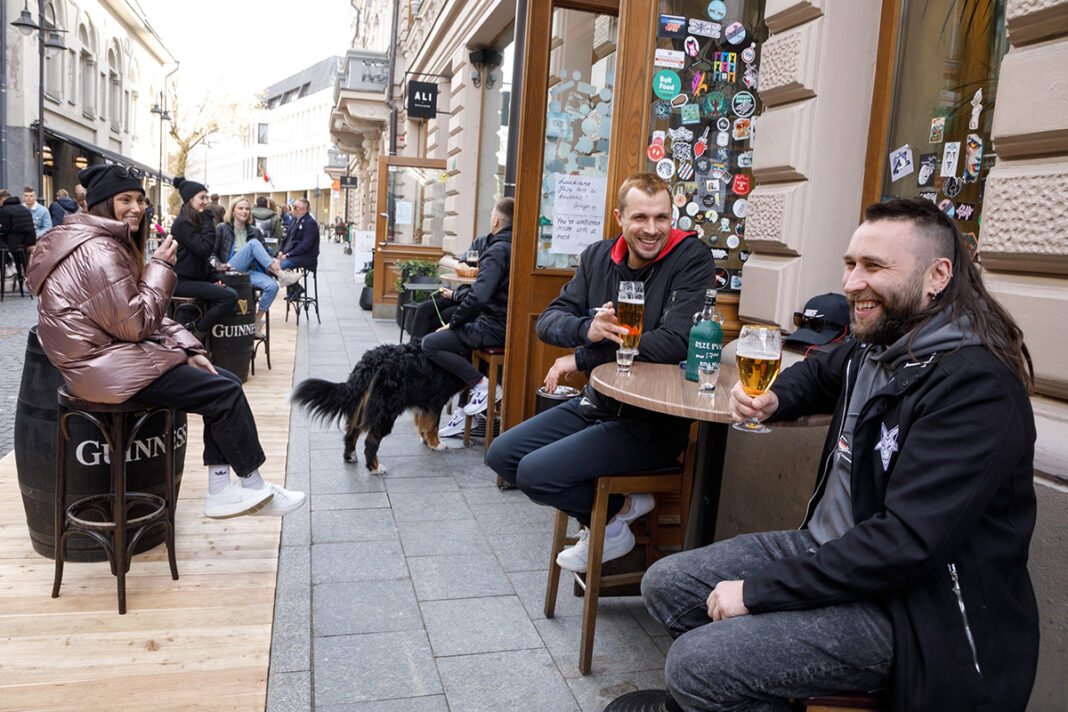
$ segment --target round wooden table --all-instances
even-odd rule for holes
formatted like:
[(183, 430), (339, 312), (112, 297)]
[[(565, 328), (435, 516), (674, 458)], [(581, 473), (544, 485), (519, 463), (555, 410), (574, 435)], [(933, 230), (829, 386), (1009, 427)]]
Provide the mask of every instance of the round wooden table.
[(452, 285), (467, 284), (472, 284), (477, 280), (477, 275), (469, 277), (461, 276), (454, 272), (448, 272), (450, 273), (445, 273), (439, 276), (439, 279)]
[(730, 390), (737, 379), (736, 369), (733, 363), (722, 362), (715, 395), (700, 394), (696, 383), (685, 380), (685, 371), (676, 364), (661, 364), (635, 361), (629, 374), (618, 373), (616, 363), (606, 363), (596, 367), (591, 373), (590, 382), (597, 391), (621, 402), (657, 412), (700, 421), (695, 456), (695, 473), (684, 542), (685, 550), (712, 543), (714, 539), (723, 471), (723, 462), (727, 436), (732, 419), (729, 410)]

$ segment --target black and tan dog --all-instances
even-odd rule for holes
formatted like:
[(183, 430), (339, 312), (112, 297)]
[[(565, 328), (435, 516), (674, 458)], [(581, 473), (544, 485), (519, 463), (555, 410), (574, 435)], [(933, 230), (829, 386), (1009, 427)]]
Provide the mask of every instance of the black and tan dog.
[(450, 398), (464, 387), (463, 382), (427, 359), (416, 346), (409, 344), (379, 346), (366, 352), (353, 369), (346, 383), (336, 383), (319, 379), (308, 379), (299, 384), (290, 399), (306, 408), (312, 416), (321, 420), (348, 422), (344, 438), (344, 458), (346, 462), (354, 462), (354, 453), (359, 436), (365, 432), (365, 463), (371, 474), (384, 474), (387, 469), (378, 462), (377, 453), (381, 440), (391, 432), (395, 420), (407, 409), (415, 410), (414, 421), (423, 442), (434, 451), (444, 449), (438, 438), (439, 419), (443, 407)]

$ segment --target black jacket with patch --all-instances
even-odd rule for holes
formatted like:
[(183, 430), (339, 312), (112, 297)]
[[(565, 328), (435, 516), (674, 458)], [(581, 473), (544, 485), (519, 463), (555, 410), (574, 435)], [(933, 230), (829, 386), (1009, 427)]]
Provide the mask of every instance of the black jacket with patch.
[[(809, 554), (777, 560), (744, 580), (744, 602), (752, 613), (805, 609), (862, 600), (878, 601), (892, 620), (895, 647), (891, 684), (895, 710), (946, 712), (1023, 712), (1034, 681), (1038, 650), (1037, 607), (1027, 568), (1028, 547), (1035, 523), (1036, 501), (1033, 485), (1034, 421), (1028, 394), (1020, 379), (983, 346), (969, 346), (924, 361), (904, 363), (862, 409), (854, 431), (851, 495), (855, 527)], [(780, 403), (774, 419), (791, 420), (805, 414), (834, 412), (814, 497), (810, 501), (806, 524), (823, 490), (864, 345), (849, 342), (825, 353), (818, 353), (783, 372), (773, 387)]]

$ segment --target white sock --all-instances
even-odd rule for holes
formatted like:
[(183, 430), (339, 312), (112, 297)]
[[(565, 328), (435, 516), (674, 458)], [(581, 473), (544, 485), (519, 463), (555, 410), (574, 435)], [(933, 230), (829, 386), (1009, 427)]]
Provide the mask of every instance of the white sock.
[(478, 390), (484, 392), (488, 392), (488, 378), (484, 377), (475, 385), (474, 390)]
[(208, 465), (209, 485), (209, 494), (216, 494), (226, 488), (231, 483), (229, 465), (224, 464), (222, 465)]
[(608, 538), (613, 538), (619, 536), (622, 532), (625, 522), (617, 518), (606, 526), (605, 537)]
[(262, 478), (257, 468), (249, 475), (241, 479), (241, 484), (243, 488), (250, 489), (260, 489), (266, 487), (267, 483)]

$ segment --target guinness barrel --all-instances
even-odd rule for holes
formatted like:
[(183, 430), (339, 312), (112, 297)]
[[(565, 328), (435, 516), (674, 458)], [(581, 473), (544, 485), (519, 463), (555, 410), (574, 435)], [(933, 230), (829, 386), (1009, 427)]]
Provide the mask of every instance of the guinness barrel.
[[(64, 383), (61, 374), (50, 362), (38, 342), (34, 326), (29, 333), (15, 419), (14, 446), (19, 483), (32, 545), (37, 552), (49, 558), (54, 556), (54, 511), (57, 443), (57, 388)], [(68, 420), (71, 438), (67, 446), (67, 476), (66, 507), (82, 497), (109, 492), (109, 466), (111, 454), (99, 430), (82, 418), (73, 417)], [(162, 497), (165, 491), (163, 462), (164, 442), (162, 416), (156, 416), (142, 427), (137, 440), (131, 443), (126, 455), (127, 490), (151, 493)], [(75, 535), (68, 538), (66, 559), (70, 561), (101, 561), (106, 559), (105, 549), (87, 536)], [(187, 422), (185, 413), (176, 411), (173, 427), (176, 458), (174, 472), (176, 487), (180, 485), (186, 446)], [(147, 551), (164, 541), (164, 531), (158, 526), (139, 541), (135, 552)], [(137, 418), (127, 414), (127, 425), (131, 427)]]
[(248, 379), (254, 342), (256, 305), (253, 300), (249, 274), (244, 272), (225, 272), (222, 277), (222, 281), (237, 292), (238, 300), (234, 312), (226, 316), (211, 328), (212, 357), (213, 363), (235, 374), (244, 382)]

